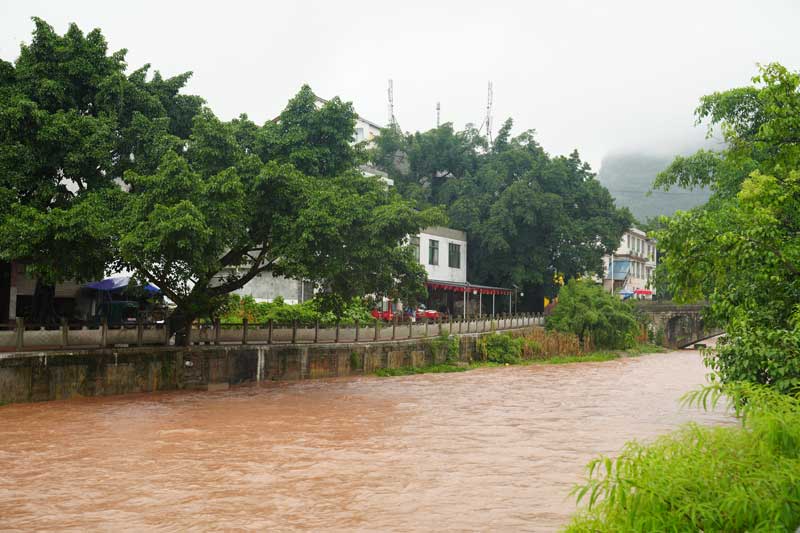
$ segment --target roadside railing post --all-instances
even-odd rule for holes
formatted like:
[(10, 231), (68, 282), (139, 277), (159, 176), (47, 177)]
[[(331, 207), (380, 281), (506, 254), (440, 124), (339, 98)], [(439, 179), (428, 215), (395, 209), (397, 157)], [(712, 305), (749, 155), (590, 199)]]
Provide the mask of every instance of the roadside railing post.
[(338, 343), (340, 338), (340, 324), (339, 319), (337, 319), (335, 325), (335, 343)]
[(378, 319), (375, 319), (374, 326), (374, 341), (378, 341), (380, 336), (380, 323)]
[(319, 333), (319, 319), (316, 319), (314, 325), (314, 343), (318, 343)]
[(355, 341), (353, 341), (357, 343), (359, 342), (360, 330), (360, 323), (358, 319), (356, 319), (355, 322)]
[(213, 341), (215, 345), (220, 345), (221, 326), (221, 322), (219, 318), (215, 318), (213, 324), (214, 331), (213, 336)]
[(441, 315), (439, 315), (437, 316), (438, 324), (438, 336), (442, 336), (443, 331), (442, 326), (442, 319)]
[(22, 351), (24, 347), (24, 330), (25, 332), (24, 318), (20, 317), (17, 317), (16, 322), (16, 347), (17, 351)]
[(452, 315), (448, 314), (448, 335), (451, 335), (453, 331), (452, 324)]
[(273, 340), (273, 335), (274, 319), (269, 319), (267, 325), (268, 329), (267, 344), (272, 344)]
[(66, 348), (68, 345), (68, 333), (69, 329), (68, 323), (66, 318), (62, 317), (60, 320), (61, 345), (62, 348)]
[(164, 322), (164, 345), (168, 346), (170, 343), (171, 336), (169, 323), (169, 319), (165, 319)]
[(291, 342), (292, 344), (296, 344), (297, 334), (297, 319), (293, 319), (292, 322), (292, 335)]
[(394, 340), (396, 339), (396, 332), (397, 320), (396, 316), (394, 316), (392, 322), (392, 330), (391, 339)]
[(458, 319), (458, 332), (459, 334), (463, 332), (462, 331), (463, 318), (459, 318), (461, 319)]
[(408, 330), (408, 339), (411, 339), (413, 336), (413, 325), (414, 323), (410, 320), (409, 319)]
[(247, 318), (243, 318), (242, 325), (242, 344), (247, 344), (248, 332), (249, 327), (248, 320)]
[(101, 347), (103, 348), (107, 347), (108, 335), (108, 326), (107, 317), (101, 317)]

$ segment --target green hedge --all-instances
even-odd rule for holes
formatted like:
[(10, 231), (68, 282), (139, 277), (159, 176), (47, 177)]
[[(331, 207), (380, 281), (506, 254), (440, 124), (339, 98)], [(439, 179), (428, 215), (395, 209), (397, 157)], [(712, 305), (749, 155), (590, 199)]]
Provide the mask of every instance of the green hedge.
[(304, 325), (312, 324), (318, 320), (322, 326), (330, 326), (339, 321), (341, 325), (351, 325), (358, 321), (361, 325), (373, 321), (366, 304), (363, 300), (356, 298), (346, 303), (339, 316), (330, 311), (323, 311), (321, 301), (314, 299), (298, 304), (286, 304), (280, 296), (271, 302), (256, 302), (252, 296), (241, 296), (233, 294), (221, 311), (219, 319), (224, 324), (241, 324), (246, 317), (250, 324), (262, 324), (272, 320), (275, 324), (288, 325), (295, 321)]

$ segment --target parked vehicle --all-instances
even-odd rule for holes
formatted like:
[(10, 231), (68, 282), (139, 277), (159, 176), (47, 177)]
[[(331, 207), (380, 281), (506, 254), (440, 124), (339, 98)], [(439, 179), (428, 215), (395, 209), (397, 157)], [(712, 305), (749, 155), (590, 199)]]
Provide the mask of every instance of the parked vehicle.
[(389, 322), (394, 320), (394, 312), (390, 309), (386, 310), (372, 309), (371, 314), (374, 318), (378, 320), (389, 321)]
[(414, 318), (418, 321), (424, 320), (435, 321), (439, 320), (442, 316), (440, 312), (436, 310), (431, 309), (427, 309), (424, 305), (420, 305), (416, 310), (414, 314)]

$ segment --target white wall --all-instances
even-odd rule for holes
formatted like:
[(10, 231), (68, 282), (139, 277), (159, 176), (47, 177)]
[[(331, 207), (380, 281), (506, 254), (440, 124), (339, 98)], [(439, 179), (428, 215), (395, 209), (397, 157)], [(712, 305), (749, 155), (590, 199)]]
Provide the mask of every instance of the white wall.
[(367, 122), (359, 117), (356, 119), (355, 132), (355, 142), (367, 141), (370, 142), (380, 134), (380, 129), (371, 123)]
[[(426, 269), (429, 280), (447, 281), (461, 283), (466, 283), (467, 279), (467, 240), (423, 231), (419, 234), (420, 244), (420, 262)], [(451, 268), (449, 265), (449, 243), (460, 245), (460, 268)], [(430, 265), (429, 260), (430, 240), (439, 241), (439, 258), (438, 265)], [(454, 232), (457, 230), (449, 230)]]

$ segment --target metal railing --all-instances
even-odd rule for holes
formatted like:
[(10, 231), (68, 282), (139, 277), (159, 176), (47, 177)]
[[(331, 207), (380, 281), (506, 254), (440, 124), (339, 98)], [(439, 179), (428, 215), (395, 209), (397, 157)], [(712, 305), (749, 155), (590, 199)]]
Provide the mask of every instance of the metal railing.
[[(239, 345), (244, 344), (304, 344), (327, 343), (358, 343), (413, 339), (455, 334), (465, 334), (506, 330), (544, 324), (543, 315), (535, 313), (519, 313), (514, 315), (506, 314), (473, 316), (466, 318), (429, 320), (413, 322), (386, 322), (375, 320), (363, 324), (358, 322), (346, 324), (339, 323), (327, 324), (301, 322), (279, 323), (271, 320), (265, 323), (251, 324), (246, 319), (240, 324), (214, 323), (193, 325), (190, 333), (191, 344)], [(104, 321), (93, 327), (69, 324), (64, 320), (58, 327), (28, 326), (22, 318), (18, 318), (14, 327), (0, 328), (0, 352), (11, 352), (172, 345), (175, 338), (166, 323), (140, 322), (111, 327)]]

